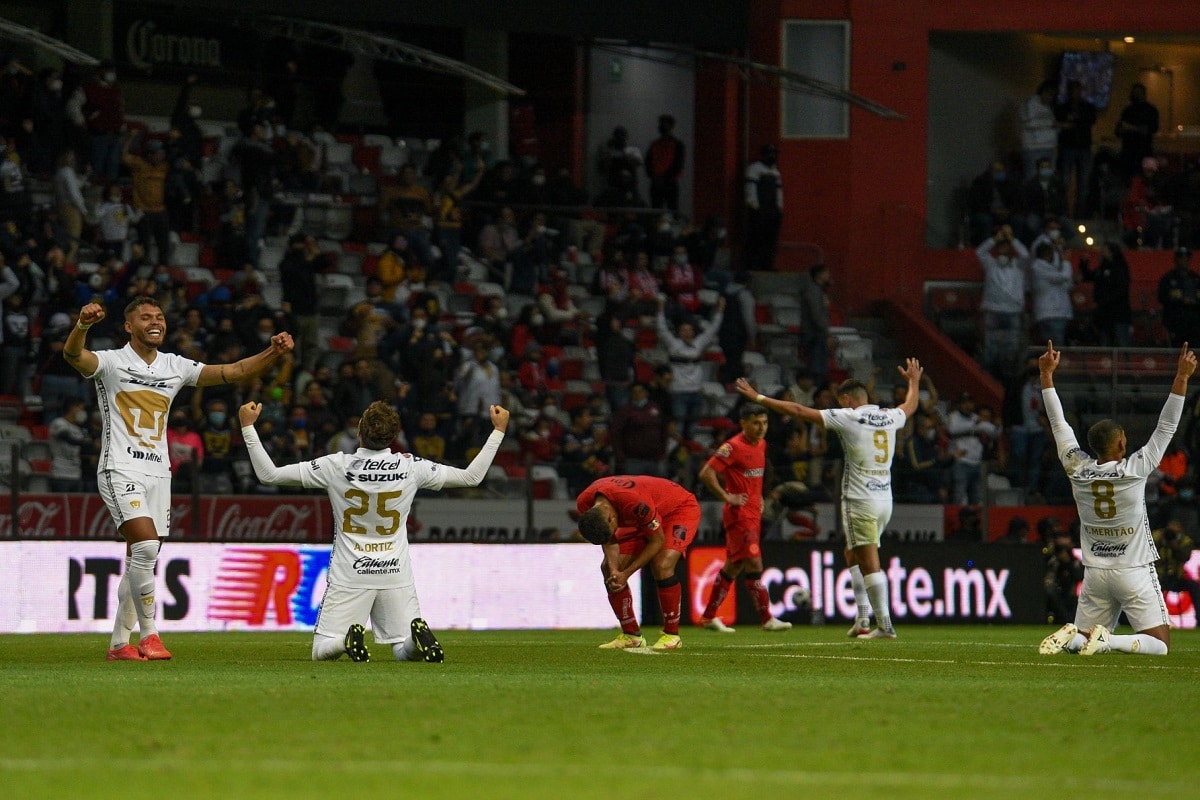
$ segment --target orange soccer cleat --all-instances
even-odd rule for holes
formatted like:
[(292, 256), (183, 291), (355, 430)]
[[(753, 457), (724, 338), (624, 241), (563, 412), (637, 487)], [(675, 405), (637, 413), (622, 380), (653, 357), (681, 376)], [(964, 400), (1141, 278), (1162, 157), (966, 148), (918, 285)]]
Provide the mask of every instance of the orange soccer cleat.
[(107, 650), (106, 661), (143, 661), (148, 660), (136, 648), (129, 644), (125, 644), (118, 648)]
[(152, 634), (140, 640), (137, 649), (146, 660), (170, 660), (173, 656), (165, 647), (157, 634)]

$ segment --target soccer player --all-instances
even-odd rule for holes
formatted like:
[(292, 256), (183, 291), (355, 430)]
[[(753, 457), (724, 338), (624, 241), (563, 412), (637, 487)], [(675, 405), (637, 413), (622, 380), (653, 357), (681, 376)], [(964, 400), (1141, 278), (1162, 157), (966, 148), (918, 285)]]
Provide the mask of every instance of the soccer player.
[(761, 581), (763, 566), (760, 542), (762, 519), (762, 489), (766, 448), (765, 435), (769, 424), (766, 408), (756, 403), (743, 404), (740, 414), (741, 431), (723, 443), (700, 471), (699, 478), (724, 504), (722, 519), (726, 541), (726, 560), (714, 582), (701, 623), (705, 628), (732, 634), (733, 630), (715, 615), (739, 574), (744, 574), (744, 584), (760, 616), (762, 628), (768, 631), (790, 630), (791, 623), (774, 618), (771, 613), (768, 593)]
[(244, 439), (257, 477), (265, 484), (325, 489), (333, 507), (334, 541), (327, 583), (314, 636), (312, 660), (336, 660), (344, 653), (357, 663), (370, 660), (362, 622), (370, 617), (376, 643), (390, 645), (397, 661), (444, 662), (444, 650), (421, 615), (411, 567), (407, 529), (409, 513), (418, 490), (478, 486), (484, 479), (506, 431), (510, 413), (498, 404), (488, 409), (494, 429), (467, 469), (455, 468), (389, 449), (401, 430), (398, 413), (383, 401), (373, 401), (362, 414), (358, 426), (359, 447), (355, 453), (335, 452), (313, 460), (277, 468), (263, 447), (253, 426), (262, 411), (261, 403), (247, 403), (238, 410)]
[[(849, 634), (864, 639), (895, 639), (896, 634), (890, 615), (887, 578), (881, 570), (878, 552), (880, 537), (892, 515), (891, 466), (895, 451), (896, 435), (919, 406), (919, 385), (923, 371), (917, 359), (908, 358), (905, 366), (896, 368), (907, 381), (907, 392), (904, 403), (890, 410), (869, 403), (866, 385), (855, 379), (846, 380), (837, 387), (836, 394), (840, 408), (819, 410), (797, 403), (768, 398), (758, 393), (748, 381), (739, 378), (736, 385), (739, 393), (778, 413), (786, 414), (832, 430), (840, 436), (845, 454), (840, 514), (846, 541), (845, 556), (850, 569), (857, 607), (857, 619)], [(874, 611), (877, 627), (869, 630), (869, 614)]]
[[(1045, 656), (1065, 651), (1091, 655), (1115, 651), (1166, 656), (1170, 645), (1168, 613), (1155, 566), (1159, 556), (1149, 525), (1145, 499), (1146, 481), (1159, 464), (1178, 426), (1190, 378), (1198, 362), (1185, 341), (1182, 345), (1171, 390), (1147, 445), (1126, 457), (1127, 434), (1114, 420), (1104, 419), (1089, 427), (1086, 440), (1096, 457), (1090, 457), (1081, 449), (1065, 417), (1052, 379), (1061, 355), (1048, 340), (1046, 352), (1038, 358), (1043, 401), (1060, 460), (1071, 484), (1079, 518), (1084, 578), (1074, 623), (1068, 623), (1042, 641), (1038, 651)], [(1123, 610), (1135, 631), (1134, 635), (1113, 635), (1111, 631)]]
[[(121, 349), (90, 351), (85, 346), (87, 330), (107, 316), (102, 304), (85, 304), (62, 349), (63, 358), (84, 377), (94, 380), (103, 424), (102, 443), (97, 472), (99, 492), (127, 546), (126, 568), (118, 585), (118, 608), (107, 660), (168, 660), (172, 654), (164, 647), (155, 625), (155, 570), (161, 539), (170, 535), (171, 487), (170, 458), (166, 431), (171, 401), (183, 386), (206, 386), (239, 382), (259, 376), (294, 346), (289, 333), (276, 333), (262, 352), (227, 365), (208, 365), (158, 350), (166, 338), (166, 321), (159, 303), (151, 297), (136, 297), (126, 307), (124, 329), (131, 341)], [(134, 626), (141, 628), (138, 647), (129, 645)]]
[(682, 588), (675, 573), (677, 564), (696, 535), (701, 517), (701, 510), (695, 495), (670, 480), (647, 476), (619, 475), (602, 478), (592, 483), (577, 498), (579, 532), (587, 541), (603, 547), (604, 559), (601, 566), (610, 604), (623, 630), (614, 640), (599, 646), (605, 649), (645, 648), (646, 643), (633, 610), (633, 600), (627, 578), (648, 564), (656, 582), (658, 596), (664, 619), (663, 633), (653, 646), (654, 650), (671, 650), (683, 647), (679, 634)]

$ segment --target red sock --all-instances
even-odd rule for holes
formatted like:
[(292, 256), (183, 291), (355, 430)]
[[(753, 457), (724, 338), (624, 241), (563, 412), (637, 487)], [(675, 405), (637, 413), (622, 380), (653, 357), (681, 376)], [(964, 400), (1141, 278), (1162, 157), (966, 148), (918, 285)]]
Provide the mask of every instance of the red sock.
[(664, 623), (663, 628), (665, 634), (678, 635), (680, 626), (682, 586), (677, 579), (671, 578), (668, 585), (659, 584), (657, 588), (658, 597), (662, 611)]
[(608, 593), (608, 600), (620, 624), (623, 633), (639, 636), (640, 628), (633, 610), (633, 602), (632, 593), (627, 585), (622, 590)]
[(709, 599), (703, 615), (704, 619), (710, 620), (716, 617), (718, 608), (726, 598), (729, 591), (732, 586), (733, 579), (726, 575), (722, 569), (718, 574), (712, 586)]
[(762, 623), (768, 622), (772, 617), (770, 606), (769, 594), (761, 582), (761, 573), (745, 576), (744, 585), (750, 595), (754, 605), (759, 614)]

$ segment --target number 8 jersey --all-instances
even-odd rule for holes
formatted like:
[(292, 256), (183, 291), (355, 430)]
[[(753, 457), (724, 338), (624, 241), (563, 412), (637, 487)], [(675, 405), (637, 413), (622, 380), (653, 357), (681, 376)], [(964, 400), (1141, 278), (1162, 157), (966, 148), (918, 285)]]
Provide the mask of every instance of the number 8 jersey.
[(1071, 485), (1079, 517), (1083, 564), (1088, 568), (1123, 568), (1141, 566), (1155, 562), (1159, 556), (1153, 541), (1146, 508), (1145, 489), (1148, 477), (1156, 470), (1177, 427), (1182, 412), (1184, 397), (1170, 393), (1151, 438), (1144, 447), (1119, 461), (1100, 464), (1079, 447), (1073, 431), (1066, 422), (1055, 389), (1042, 389), (1045, 410), (1050, 421), (1059, 457)]
[(441, 490), (445, 480), (445, 468), (437, 463), (406, 454), (360, 448), (354, 454), (335, 453), (296, 465), (303, 488), (325, 488), (332, 504), (334, 541), (328, 582), (341, 587), (371, 589), (408, 587), (414, 585), (407, 536), (407, 520), (418, 489)]

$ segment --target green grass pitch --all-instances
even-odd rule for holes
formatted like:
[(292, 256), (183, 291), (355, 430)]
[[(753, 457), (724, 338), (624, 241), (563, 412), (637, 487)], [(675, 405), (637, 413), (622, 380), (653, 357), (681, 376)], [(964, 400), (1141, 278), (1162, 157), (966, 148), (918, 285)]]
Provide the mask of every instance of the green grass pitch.
[(1035, 647), (1050, 627), (905, 627), (897, 641), (852, 642), (840, 625), (769, 634), (747, 627), (732, 635), (684, 629), (684, 650), (651, 656), (596, 649), (614, 634), (602, 631), (444, 632), (445, 664), (395, 663), (388, 648), (374, 646), (371, 663), (311, 663), (308, 634), (176, 634), (165, 637), (176, 658), (172, 662), (108, 663), (103, 659), (107, 636), (0, 635), (0, 798), (293, 798), (311, 797), (548, 798), (869, 797), (1193, 797), (1200, 782), (1200, 760), (1195, 758), (1200, 668), (1200, 633), (1174, 631), (1172, 654), (1164, 658), (1120, 655), (1040, 657)]

